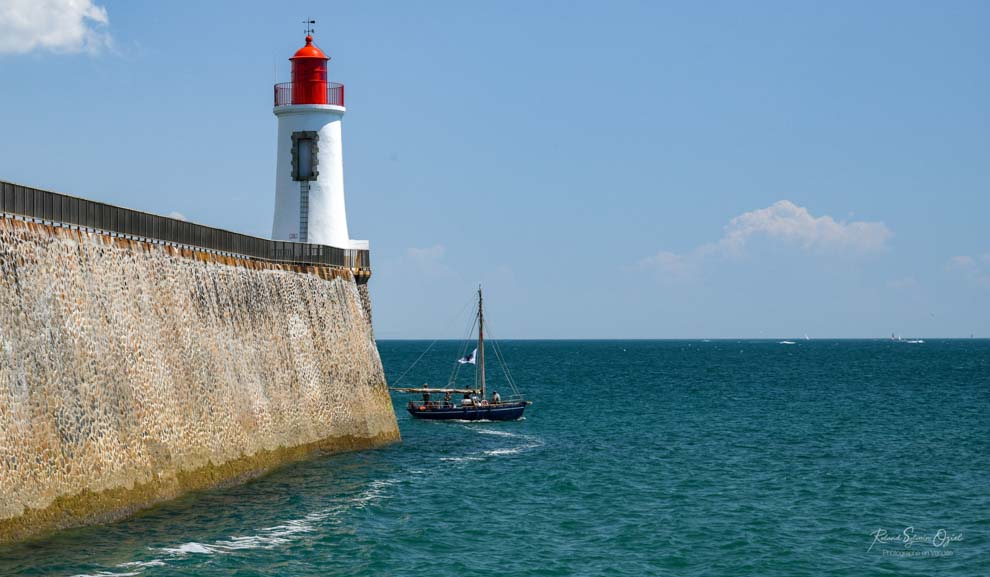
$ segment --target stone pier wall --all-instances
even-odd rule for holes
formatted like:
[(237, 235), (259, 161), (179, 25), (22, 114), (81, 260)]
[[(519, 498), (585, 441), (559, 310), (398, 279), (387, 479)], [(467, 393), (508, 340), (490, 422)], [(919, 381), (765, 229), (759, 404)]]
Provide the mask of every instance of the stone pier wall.
[(366, 282), (358, 282), (358, 288), (361, 304), (365, 314), (369, 326), (372, 322), (372, 312), (370, 294), (369, 288)]
[(21, 539), (58, 529), (115, 519), (188, 491), (238, 482), (321, 450), (337, 451), (372, 447), (398, 440), (398, 429), (372, 333), (366, 286), (359, 286), (349, 271), (262, 263), (118, 239), (103, 235), (0, 218), (0, 542)]

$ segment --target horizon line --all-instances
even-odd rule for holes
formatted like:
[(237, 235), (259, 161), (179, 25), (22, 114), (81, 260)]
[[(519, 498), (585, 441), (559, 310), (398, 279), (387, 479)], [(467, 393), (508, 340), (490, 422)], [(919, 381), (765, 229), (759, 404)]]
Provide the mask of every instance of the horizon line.
[[(792, 340), (796, 342), (829, 341), (872, 341), (903, 342), (916, 339), (945, 340), (963, 340), (967, 341), (984, 340), (990, 340), (990, 337), (982, 337), (970, 336), (966, 337), (920, 336), (914, 336), (895, 340), (888, 337), (821, 337), (806, 339), (802, 337), (600, 337), (570, 337), (566, 338), (550, 337), (525, 337), (490, 339), (501, 341), (769, 341)], [(431, 338), (427, 337), (384, 337), (375, 339), (375, 341), (443, 341), (463, 342), (464, 338), (446, 337)]]

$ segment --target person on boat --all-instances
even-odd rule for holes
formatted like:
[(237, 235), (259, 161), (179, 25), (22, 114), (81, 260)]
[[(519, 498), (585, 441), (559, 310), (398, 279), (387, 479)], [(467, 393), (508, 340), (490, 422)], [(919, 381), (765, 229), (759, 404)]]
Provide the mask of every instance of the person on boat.
[(497, 391), (493, 391), (492, 400), (492, 404), (498, 405), (501, 401), (501, 397)]
[(443, 406), (444, 408), (448, 408), (452, 406), (452, 393), (449, 391), (447, 391), (444, 397)]
[(465, 393), (463, 398), (462, 401), (462, 406), (470, 406), (473, 404), (473, 400), (470, 394), (466, 393)]
[(430, 408), (431, 406), (431, 400), (430, 402), (431, 397), (430, 393), (426, 392), (424, 392), (422, 397), (423, 399), (423, 404), (425, 407)]

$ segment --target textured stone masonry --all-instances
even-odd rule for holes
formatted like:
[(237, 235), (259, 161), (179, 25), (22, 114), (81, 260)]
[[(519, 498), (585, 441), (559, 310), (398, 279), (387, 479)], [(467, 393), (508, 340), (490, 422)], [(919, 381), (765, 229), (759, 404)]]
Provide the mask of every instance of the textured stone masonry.
[(398, 440), (398, 429), (372, 333), (368, 294), (347, 270), (262, 263), (0, 218), (0, 542), (25, 538), (57, 529), (115, 519), (191, 490), (238, 482), (317, 451), (367, 448)]

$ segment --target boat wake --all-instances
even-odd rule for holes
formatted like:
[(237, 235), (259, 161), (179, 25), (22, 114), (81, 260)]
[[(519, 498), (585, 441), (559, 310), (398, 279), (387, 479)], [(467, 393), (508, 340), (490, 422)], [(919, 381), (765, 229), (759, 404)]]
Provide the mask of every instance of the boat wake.
[(524, 442), (520, 444), (513, 446), (482, 450), (464, 455), (440, 458), (441, 461), (455, 463), (463, 463), (486, 460), (486, 458), (513, 455), (519, 454), (544, 445), (543, 440), (529, 435), (494, 429), (479, 428), (465, 425), (465, 428), (479, 434), (516, 439)]
[[(381, 501), (392, 498), (388, 488), (401, 482), (398, 478), (371, 481), (365, 490), (356, 495), (341, 499), (338, 503), (296, 519), (292, 519), (270, 527), (261, 528), (252, 534), (231, 536), (209, 542), (192, 541), (172, 546), (150, 549), (159, 555), (151, 559), (119, 563), (109, 570), (74, 575), (71, 577), (136, 577), (144, 574), (145, 570), (168, 566), (196, 556), (207, 556), (231, 554), (247, 550), (272, 549), (292, 543), (307, 534), (319, 531), (327, 522), (350, 511), (362, 509)], [(460, 464), (519, 454), (543, 446), (545, 441), (535, 436), (496, 429), (477, 427), (478, 422), (472, 422), (470, 426), (466, 424), (461, 426), (479, 434), (519, 441), (508, 446), (492, 448), (452, 457), (440, 457), (440, 461), (453, 464)], [(419, 469), (407, 471), (412, 476), (428, 476), (436, 473), (436, 469), (426, 471)]]
[(491, 449), (483, 451), (481, 455), (492, 457), (511, 455), (519, 454), (544, 445), (544, 441), (535, 436), (496, 429), (477, 428), (467, 427), (477, 433), (487, 435), (518, 439), (524, 441), (522, 444), (512, 447), (507, 447)]
[(440, 457), (439, 460), (443, 462), (458, 463), (462, 463), (474, 461), (480, 461), (484, 458), (480, 456), (466, 455), (468, 456), (446, 457)]
[(344, 499), (339, 503), (327, 508), (275, 526), (263, 528), (253, 535), (233, 536), (207, 543), (187, 542), (171, 547), (152, 549), (162, 556), (146, 561), (135, 561), (120, 563), (114, 567), (124, 571), (101, 571), (90, 574), (77, 574), (72, 577), (132, 577), (142, 575), (144, 569), (167, 566), (195, 555), (209, 556), (227, 554), (239, 551), (255, 549), (272, 549), (292, 542), (302, 535), (319, 530), (322, 522), (351, 510), (364, 508), (377, 501), (390, 498), (385, 492), (388, 487), (399, 482), (396, 478), (372, 481), (367, 489), (355, 496)]
[(519, 447), (503, 449), (496, 449), (485, 451), (483, 455), (490, 456), (500, 456), (517, 454), (521, 453), (531, 447)]
[(499, 430), (495, 429), (490, 429), (476, 428), (466, 427), (475, 432), (480, 434), (484, 434), (498, 436), (516, 438), (524, 438), (527, 436), (521, 434), (515, 433), (508, 431)]

